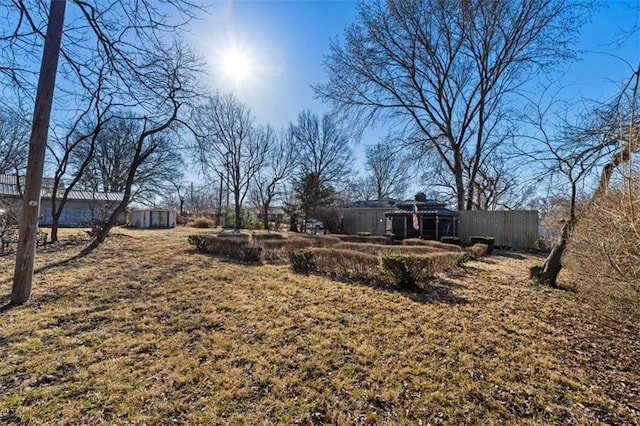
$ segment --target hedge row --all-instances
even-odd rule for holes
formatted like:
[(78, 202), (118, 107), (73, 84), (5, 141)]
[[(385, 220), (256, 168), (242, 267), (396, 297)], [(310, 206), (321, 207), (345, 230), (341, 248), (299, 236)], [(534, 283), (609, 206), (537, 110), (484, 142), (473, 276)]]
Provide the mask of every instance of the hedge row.
[(393, 243), (393, 237), (381, 236), (359, 235), (333, 234), (332, 236), (339, 239), (343, 242), (360, 243), (367, 243), (374, 244), (389, 245)]
[(443, 250), (429, 246), (415, 246), (393, 245), (386, 245), (362, 243), (343, 242), (335, 245), (332, 247), (337, 249), (352, 250), (358, 251), (378, 256), (385, 254), (416, 254), (419, 255), (440, 252)]
[(495, 237), (487, 236), (473, 236), (469, 237), (469, 242), (471, 246), (475, 245), (476, 244), (485, 244), (487, 247), (487, 254), (491, 254), (493, 250), (495, 243)]
[(472, 260), (476, 260), (484, 256), (488, 253), (488, 246), (485, 244), (475, 244), (465, 248), (462, 253), (458, 262), (459, 265)]
[(234, 235), (230, 234), (218, 234), (216, 235), (192, 235), (187, 238), (191, 245), (195, 246), (198, 251), (219, 256), (223, 256), (242, 261), (249, 262), (260, 262), (263, 248), (250, 245), (248, 238), (239, 234)]
[(437, 273), (455, 266), (458, 262), (460, 254), (451, 252), (430, 253), (421, 255), (392, 253), (379, 256), (354, 250), (350, 250), (335, 248), (310, 248), (293, 251), (290, 255), (291, 265), (295, 272), (317, 272), (343, 278), (368, 281), (374, 281), (410, 290), (417, 288), (419, 282), (423, 282), (431, 278)]
[(420, 238), (413, 238), (409, 239), (402, 240), (402, 245), (411, 246), (425, 246), (437, 248), (437, 249), (455, 252), (461, 252), (461, 249), (459, 245), (445, 243), (437, 241), (418, 239)]

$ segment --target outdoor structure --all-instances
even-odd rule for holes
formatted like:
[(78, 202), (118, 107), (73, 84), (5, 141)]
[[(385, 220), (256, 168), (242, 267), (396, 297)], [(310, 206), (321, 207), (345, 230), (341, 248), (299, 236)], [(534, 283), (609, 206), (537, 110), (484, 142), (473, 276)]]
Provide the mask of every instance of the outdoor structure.
[(146, 209), (135, 209), (131, 210), (131, 214), (129, 224), (137, 228), (147, 229), (150, 228), (172, 228), (176, 226), (177, 218), (177, 211), (164, 209), (144, 208)]
[[(396, 240), (400, 240), (410, 238), (419, 238), (431, 240), (439, 240), (444, 236), (457, 236), (459, 227), (457, 213), (449, 209), (445, 208), (445, 204), (431, 199), (422, 199), (422, 201), (417, 201), (403, 202), (396, 205), (396, 210), (385, 212), (386, 222), (386, 231), (394, 234)], [(413, 220), (415, 215), (416, 221)]]
[[(395, 239), (417, 238), (439, 240), (444, 236), (458, 236), (463, 244), (468, 244), (470, 236), (494, 236), (496, 246), (516, 248), (532, 248), (537, 246), (538, 236), (538, 212), (534, 210), (525, 210), (487, 211), (483, 210), (463, 211), (455, 211), (445, 208), (445, 204), (425, 198), (422, 192), (416, 195), (417, 201), (410, 200), (404, 201), (388, 200), (357, 202), (338, 210), (342, 223), (341, 233), (354, 234), (361, 232), (369, 232), (373, 235), (395, 234)], [(417, 210), (418, 229), (414, 229), (413, 224), (414, 205)]]
[[(121, 193), (106, 193), (70, 190), (59, 220), (59, 226), (90, 226), (100, 221), (104, 221), (115, 209), (125, 195)], [(21, 208), (22, 192), (24, 184), (24, 177), (20, 176), (18, 186), (18, 179), (13, 175), (0, 175), (0, 198), (4, 209), (11, 209), (19, 218)], [(41, 191), (39, 225), (49, 227), (52, 223), (52, 196), (53, 180), (49, 178), (44, 178)], [(118, 218), (116, 225), (124, 224), (125, 218), (124, 214)], [(62, 185), (57, 192), (61, 193), (64, 189)], [(58, 207), (61, 199), (56, 197)]]

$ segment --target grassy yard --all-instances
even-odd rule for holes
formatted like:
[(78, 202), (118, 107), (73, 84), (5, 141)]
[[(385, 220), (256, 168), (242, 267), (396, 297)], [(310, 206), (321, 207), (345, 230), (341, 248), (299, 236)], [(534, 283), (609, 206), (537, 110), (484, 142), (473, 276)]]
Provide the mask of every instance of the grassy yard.
[[(43, 270), (35, 276), (32, 300), (25, 306), (0, 310), (0, 424), (24, 423), (87, 424), (170, 424), (426, 424), (640, 424), (640, 333), (636, 324), (620, 326), (602, 320), (583, 292), (533, 287), (526, 280), (527, 268), (540, 260), (527, 254), (495, 255), (450, 272), (419, 293), (406, 293), (294, 273), (285, 265), (246, 266), (195, 253), (187, 243), (187, 234), (203, 231), (181, 228), (165, 231), (118, 230), (96, 252)], [(37, 253), (37, 267), (68, 259), (80, 251), (83, 245), (68, 244)], [(0, 256), (0, 307), (9, 302), (14, 256)]]

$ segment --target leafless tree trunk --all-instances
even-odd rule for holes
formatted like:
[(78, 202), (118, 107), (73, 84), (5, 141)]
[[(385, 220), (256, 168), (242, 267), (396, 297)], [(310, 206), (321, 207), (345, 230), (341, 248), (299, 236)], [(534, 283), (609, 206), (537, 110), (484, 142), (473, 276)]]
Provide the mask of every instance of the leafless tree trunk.
[(200, 163), (205, 174), (211, 177), (217, 175), (219, 170), (225, 172), (234, 197), (235, 229), (239, 230), (243, 224), (241, 215), (243, 203), (254, 177), (263, 166), (267, 147), (266, 141), (260, 132), (256, 132), (250, 110), (231, 94), (224, 96), (216, 94), (198, 111), (195, 125), (198, 143), (197, 150)]
[(261, 211), (261, 217), (263, 224), (265, 230), (269, 230), (269, 210), (275, 197), (282, 194), (282, 187), (288, 179), (292, 177), (298, 158), (297, 151), (290, 134), (284, 134), (276, 135), (274, 130), (268, 126), (262, 130), (264, 141), (266, 145), (265, 163), (261, 170), (257, 173), (252, 194), (252, 198)]
[[(577, 150), (570, 154), (566, 151), (552, 150), (560, 169), (570, 178), (571, 187), (569, 219), (563, 226), (557, 242), (546, 259), (543, 265), (531, 268), (530, 277), (539, 282), (552, 286), (557, 286), (557, 280), (562, 267), (562, 257), (571, 238), (572, 232), (580, 220), (582, 213), (606, 194), (612, 177), (619, 166), (630, 161), (633, 153), (639, 149), (639, 124), (636, 114), (636, 110), (640, 85), (640, 68), (638, 68), (629, 82), (615, 102), (600, 115), (600, 125), (591, 127), (580, 131), (579, 136), (585, 139), (595, 139), (597, 143), (591, 146), (580, 145), (581, 140), (573, 141), (578, 143)], [(598, 185), (582, 212), (578, 213), (576, 208), (577, 184), (594, 169), (601, 166), (598, 178)], [(630, 101), (625, 103), (628, 88), (631, 88)], [(607, 155), (609, 159), (603, 164), (599, 161)]]
[(66, 0), (58, 1), (52, 0), (42, 60), (33, 118), (32, 131), (30, 141), (20, 231), (18, 243), (11, 302), (17, 305), (22, 304), (30, 298), (32, 284), (40, 200), (40, 195), (48, 131), (53, 101), (58, 61), (63, 30)]

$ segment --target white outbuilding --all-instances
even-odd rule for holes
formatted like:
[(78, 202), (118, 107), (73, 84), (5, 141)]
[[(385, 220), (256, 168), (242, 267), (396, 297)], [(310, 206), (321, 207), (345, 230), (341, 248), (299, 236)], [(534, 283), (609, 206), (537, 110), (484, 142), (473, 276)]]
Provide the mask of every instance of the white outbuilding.
[(148, 209), (135, 209), (131, 210), (130, 222), (130, 226), (146, 229), (147, 228), (172, 228), (176, 226), (177, 216), (177, 211), (164, 209), (146, 208)]

